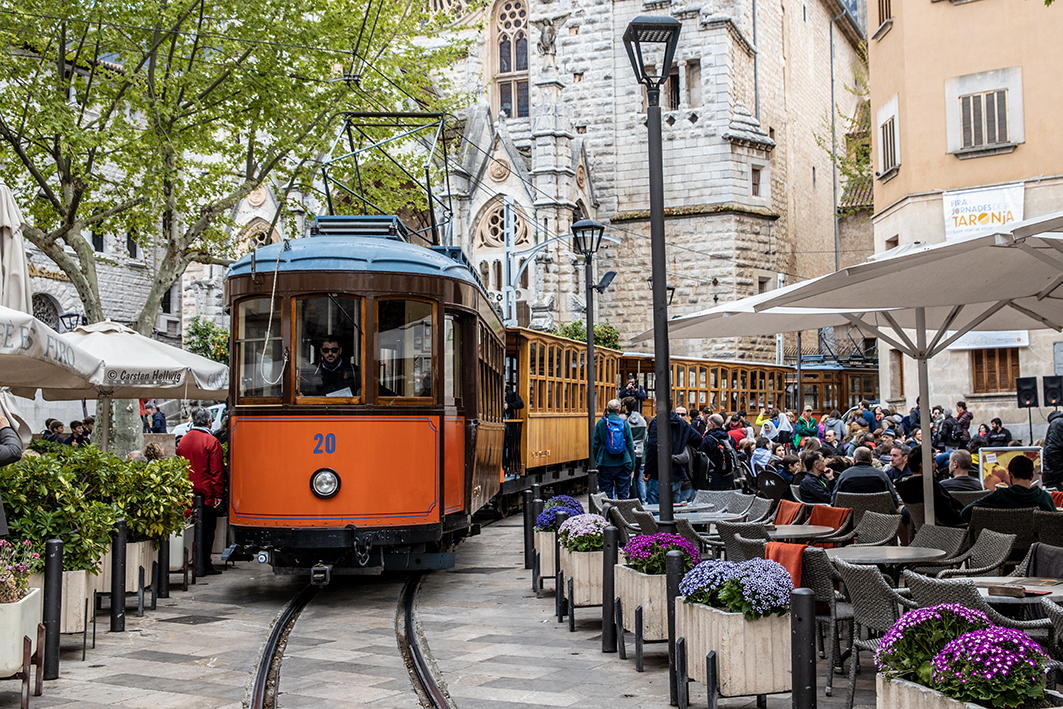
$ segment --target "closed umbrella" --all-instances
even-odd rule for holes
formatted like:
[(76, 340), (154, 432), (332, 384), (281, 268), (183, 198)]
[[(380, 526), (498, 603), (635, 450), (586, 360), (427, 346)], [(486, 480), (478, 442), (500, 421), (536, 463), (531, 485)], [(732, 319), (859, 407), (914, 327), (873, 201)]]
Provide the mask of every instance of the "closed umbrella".
[[(122, 324), (106, 321), (80, 327), (62, 336), (65, 342), (85, 350), (102, 359), (104, 364), (101, 376), (90, 385), (79, 389), (44, 389), (44, 397), (49, 400), (66, 400), (86, 398), (99, 398), (107, 410), (111, 398), (124, 399), (166, 397), (192, 399), (223, 400), (227, 397), (229, 379), (228, 366), (144, 336)], [(104, 449), (108, 438), (108, 416), (101, 417)]]

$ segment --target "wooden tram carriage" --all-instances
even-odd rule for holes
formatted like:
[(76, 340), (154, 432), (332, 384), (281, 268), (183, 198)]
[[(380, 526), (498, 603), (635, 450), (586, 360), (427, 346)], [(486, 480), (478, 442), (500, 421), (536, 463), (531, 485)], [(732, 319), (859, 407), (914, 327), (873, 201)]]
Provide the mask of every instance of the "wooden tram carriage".
[[(547, 482), (583, 477), (588, 452), (586, 398), (585, 343), (546, 333), (523, 329), (507, 330), (507, 379), (521, 396), (526, 406), (507, 419), (504, 495), (522, 489), (532, 482)], [(769, 364), (672, 357), (673, 405), (700, 409), (707, 405), (715, 411), (747, 410), (755, 414), (761, 405), (782, 408), (786, 376), (793, 368)], [(596, 393), (599, 412), (630, 374), (634, 373), (649, 395), (642, 412), (648, 417), (653, 415), (655, 382), (653, 356), (595, 348)]]
[(425, 248), (402, 240), (403, 225), (394, 217), (318, 217), (314, 236), (264, 247), (234, 263), (226, 285), (232, 323), (229, 522), (239, 555), (257, 554), (281, 573), (317, 567), (339, 572), (380, 571), (386, 566), (438, 568), (452, 563), (451, 547), (473, 531), (472, 514), (499, 491), (503, 436), (504, 330), (482, 285), (457, 248)]

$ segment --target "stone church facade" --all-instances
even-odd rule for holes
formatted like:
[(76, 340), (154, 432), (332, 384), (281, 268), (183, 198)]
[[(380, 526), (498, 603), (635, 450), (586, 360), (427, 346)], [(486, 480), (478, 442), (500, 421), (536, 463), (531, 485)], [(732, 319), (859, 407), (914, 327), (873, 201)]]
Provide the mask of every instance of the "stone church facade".
[[(434, 7), (455, 17), (454, 30), (472, 40), (466, 61), (452, 68), (450, 80), (480, 98), (462, 117), (462, 149), (452, 182), (457, 215), (454, 234), (479, 269), (490, 290), (501, 293), (505, 280), (504, 203), (508, 197), (514, 207), (513, 250), (518, 253), (569, 231), (572, 222), (583, 217), (597, 218), (620, 243), (606, 243), (595, 260), (596, 279), (610, 269), (619, 273), (609, 290), (595, 299), (596, 319), (619, 327), (623, 341), (651, 327), (649, 218), (645, 92), (635, 81), (621, 37), (629, 21), (640, 14), (671, 15), (683, 23), (678, 49), (662, 94), (665, 189), (669, 285), (676, 288), (669, 316), (684, 315), (834, 269), (835, 252), (832, 165), (829, 153), (832, 79), (839, 112), (850, 116), (856, 104), (853, 69), (863, 37), (857, 8), (846, 9), (835, 0), (720, 0), (701, 2), (674, 0), (496, 0), (469, 12), (458, 0), (435, 0)], [(517, 286), (518, 322), (540, 328), (585, 317), (582, 259), (564, 239), (534, 254)], [(681, 355), (774, 360), (775, 338), (674, 342), (673, 352)]]

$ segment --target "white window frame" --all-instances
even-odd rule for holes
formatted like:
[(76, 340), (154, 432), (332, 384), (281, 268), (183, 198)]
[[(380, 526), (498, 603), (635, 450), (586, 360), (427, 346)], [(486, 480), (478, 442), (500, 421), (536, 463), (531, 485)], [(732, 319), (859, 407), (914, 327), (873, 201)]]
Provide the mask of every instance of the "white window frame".
[[(895, 94), (876, 111), (876, 126), (875, 141), (879, 169), (876, 173), (876, 178), (883, 182), (893, 178), (899, 171), (901, 164), (901, 134), (899, 116), (899, 95)], [(894, 165), (886, 165), (886, 149), (883, 138), (883, 128), (892, 118), (893, 124), (893, 153), (895, 157)]]
[[(946, 151), (961, 159), (985, 157), (1013, 152), (1016, 146), (1025, 142), (1022, 77), (1022, 66), (1014, 66), (1005, 68), (970, 74), (946, 79), (944, 84), (946, 115)], [(981, 145), (963, 148), (963, 126), (961, 98), (1001, 90), (1007, 91), (1007, 142)]]

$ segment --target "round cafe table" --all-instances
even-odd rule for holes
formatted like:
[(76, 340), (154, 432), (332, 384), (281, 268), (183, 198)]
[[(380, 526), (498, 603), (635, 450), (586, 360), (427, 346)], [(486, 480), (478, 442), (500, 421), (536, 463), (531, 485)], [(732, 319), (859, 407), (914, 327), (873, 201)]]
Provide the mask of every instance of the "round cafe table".
[(811, 539), (828, 536), (834, 532), (834, 528), (824, 525), (815, 525), (793, 524), (791, 525), (776, 525), (772, 528), (767, 529), (768, 536), (773, 540), (787, 539), (792, 540), (802, 540)]
[(875, 565), (888, 567), (895, 583), (899, 577), (899, 573), (902, 566), (940, 559), (948, 555), (944, 550), (931, 548), (904, 546), (849, 546), (825, 550), (830, 559), (843, 559), (850, 563)]
[[(688, 512), (706, 512), (715, 509), (714, 505), (707, 503), (702, 503), (691, 502), (691, 503), (673, 504), (673, 512), (676, 514)], [(643, 510), (647, 511), (656, 516), (660, 514), (660, 508), (659, 504), (642, 504)]]
[(723, 522), (739, 521), (745, 518), (745, 514), (739, 513), (715, 512), (692, 512), (688, 513), (677, 510), (675, 517), (687, 520), (693, 525), (705, 525)]

